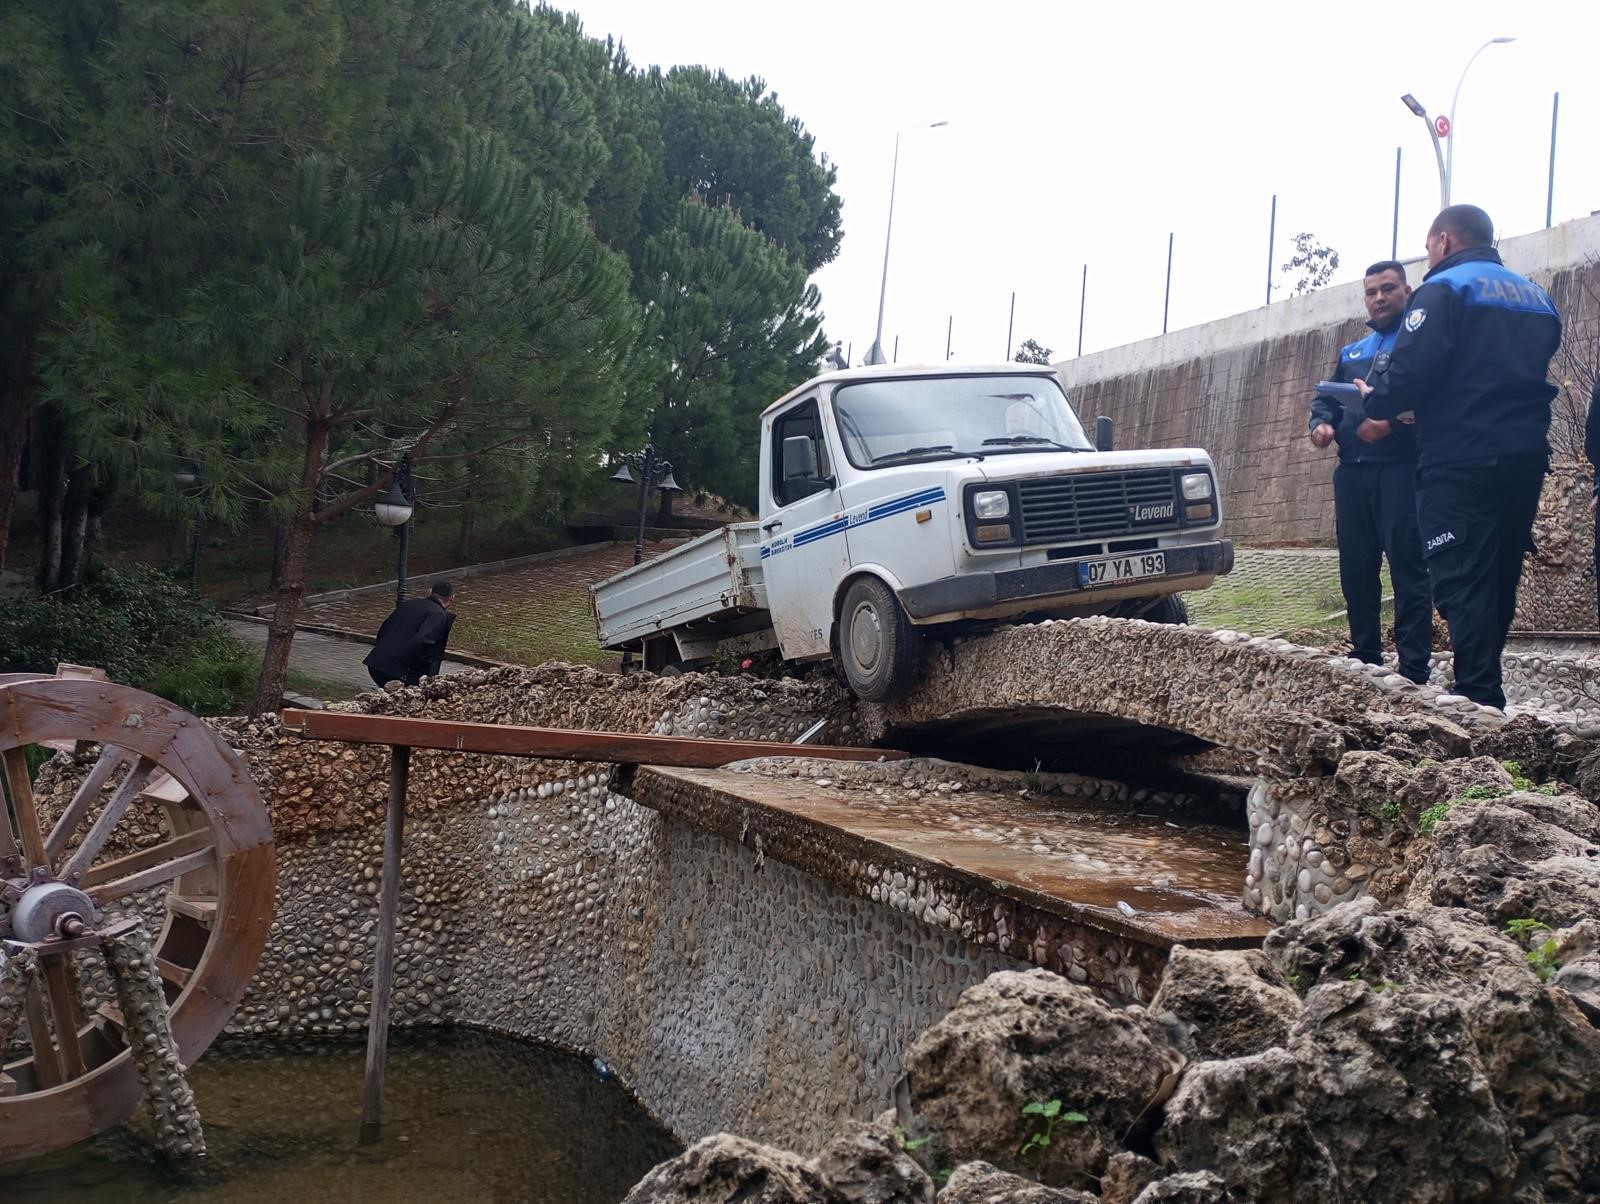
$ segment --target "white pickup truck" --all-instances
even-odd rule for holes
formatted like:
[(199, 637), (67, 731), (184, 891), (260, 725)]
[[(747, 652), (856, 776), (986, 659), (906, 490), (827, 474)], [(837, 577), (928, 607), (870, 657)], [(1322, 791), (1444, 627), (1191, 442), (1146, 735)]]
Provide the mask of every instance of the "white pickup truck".
[(647, 669), (702, 664), (720, 649), (737, 654), (775, 647), (791, 663), (833, 658), (854, 692), (867, 702), (892, 699), (913, 684), (923, 632), (984, 623), (1105, 613), (1184, 622), (1180, 591), (1202, 589), (1233, 568), (1232, 544), (1216, 537), (1222, 515), (1211, 459), (1200, 449), (1110, 451), (1109, 422), (1103, 419), (1099, 449), (1086, 435), (1056, 375), (1046, 366), (1008, 364), (982, 367), (870, 367), (829, 372), (786, 394), (762, 413), (758, 520), (727, 526), (590, 587), (601, 645), (640, 652)]

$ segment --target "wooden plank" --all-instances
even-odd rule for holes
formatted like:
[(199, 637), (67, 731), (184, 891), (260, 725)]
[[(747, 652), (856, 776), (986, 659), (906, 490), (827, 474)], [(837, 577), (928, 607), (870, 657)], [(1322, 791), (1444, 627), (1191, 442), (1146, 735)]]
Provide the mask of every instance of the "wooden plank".
[(63, 1073), (67, 1080), (81, 1078), (87, 1071), (79, 1041), (80, 1007), (66, 955), (44, 955), (41, 960)]
[(159, 973), (163, 980), (180, 988), (185, 987), (193, 972), (157, 955), (155, 960)]
[(308, 739), (423, 748), (548, 759), (694, 768), (717, 768), (736, 761), (764, 757), (787, 756), (854, 761), (902, 760), (909, 755), (899, 750), (757, 741), (732, 741), (545, 728), (287, 709), (281, 713), (285, 730)]
[(61, 1085), (64, 1077), (46, 1020), (46, 1013), (38, 978), (30, 978), (25, 1004), (25, 1009), (29, 1030), (35, 1077), (41, 1087), (49, 1088)]
[(380, 1134), (396, 929), (399, 898), (404, 815), (409, 776), (410, 747), (391, 747), (389, 796), (387, 801), (376, 954), (370, 1014), (360, 1137), (362, 1145), (376, 1142)]
[(210, 896), (202, 897), (189, 897), (170, 892), (166, 898), (166, 906), (169, 912), (193, 919), (206, 928), (212, 927), (216, 918), (219, 899)]
[(17, 827), (17, 834), (29, 869), (48, 865), (49, 862), (33, 796), (24, 747), (14, 747), (5, 751), (3, 755), (6, 782)]
[(126, 757), (124, 750), (112, 745), (105, 745), (96, 763), (76, 791), (70, 803), (62, 813), (45, 842), (46, 855), (53, 860), (61, 853), (89, 810), (98, 800), (101, 790)]
[(213, 834), (207, 826), (190, 831), (161, 843), (90, 868), (78, 885), (84, 890), (146, 871), (165, 862), (175, 860), (212, 847), (214, 843)]

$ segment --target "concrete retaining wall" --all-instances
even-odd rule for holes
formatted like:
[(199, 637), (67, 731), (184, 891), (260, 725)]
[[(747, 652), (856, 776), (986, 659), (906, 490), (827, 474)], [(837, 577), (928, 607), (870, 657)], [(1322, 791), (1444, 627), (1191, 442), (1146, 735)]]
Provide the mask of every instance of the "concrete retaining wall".
[[(1221, 479), (1228, 533), (1241, 541), (1334, 540), (1331, 482), (1334, 455), (1311, 448), (1305, 432), (1313, 385), (1331, 370), (1339, 346), (1361, 335), (1364, 316), (1361, 282), (1352, 282), (1202, 325), (1056, 364), (1085, 420), (1104, 413), (1117, 420), (1119, 446), (1201, 446), (1213, 455)], [(1568, 345), (1576, 364), (1557, 359), (1551, 378), (1570, 385), (1564, 404), (1581, 420), (1592, 383), (1600, 318), (1600, 218), (1586, 218), (1506, 241), (1499, 247), (1508, 265), (1547, 286), (1564, 315)], [(1416, 260), (1406, 266), (1413, 285), (1420, 282), (1426, 265)], [(1570, 431), (1556, 430), (1557, 440), (1570, 443)]]

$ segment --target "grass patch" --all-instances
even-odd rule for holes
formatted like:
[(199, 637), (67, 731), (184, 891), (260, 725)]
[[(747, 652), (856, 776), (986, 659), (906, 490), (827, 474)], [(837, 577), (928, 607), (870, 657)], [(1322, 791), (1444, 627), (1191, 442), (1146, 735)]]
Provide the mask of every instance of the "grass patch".
[(512, 606), (486, 606), (461, 614), (452, 633), (451, 645), (493, 658), (533, 666), (551, 660), (596, 667), (613, 667), (619, 655), (601, 648), (597, 641), (589, 593), (586, 587), (546, 596), (531, 596)]
[[(344, 682), (335, 681), (291, 668), (286, 675), (285, 688), (289, 692), (318, 699), (325, 702), (346, 701), (354, 698), (365, 689)], [(369, 686), (365, 690), (377, 688)]]

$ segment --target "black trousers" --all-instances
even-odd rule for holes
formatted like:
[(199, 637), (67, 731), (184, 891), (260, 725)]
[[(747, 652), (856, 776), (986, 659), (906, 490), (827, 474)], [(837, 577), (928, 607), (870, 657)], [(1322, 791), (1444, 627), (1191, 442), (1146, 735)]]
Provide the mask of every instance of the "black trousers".
[(1424, 467), (1418, 475), (1418, 520), (1435, 603), (1449, 625), (1455, 660), (1455, 691), (1480, 704), (1504, 707), (1501, 658), (1514, 613), (1517, 590), (1548, 463), (1547, 454), (1512, 455), (1475, 463)]
[(1415, 682), (1427, 682), (1432, 645), (1432, 598), (1418, 527), (1414, 461), (1387, 463), (1340, 463), (1334, 473), (1334, 489), (1341, 586), (1346, 604), (1354, 657), (1370, 664), (1382, 664), (1381, 595), (1381, 563), (1388, 556), (1395, 597), (1396, 642), (1401, 674)]

